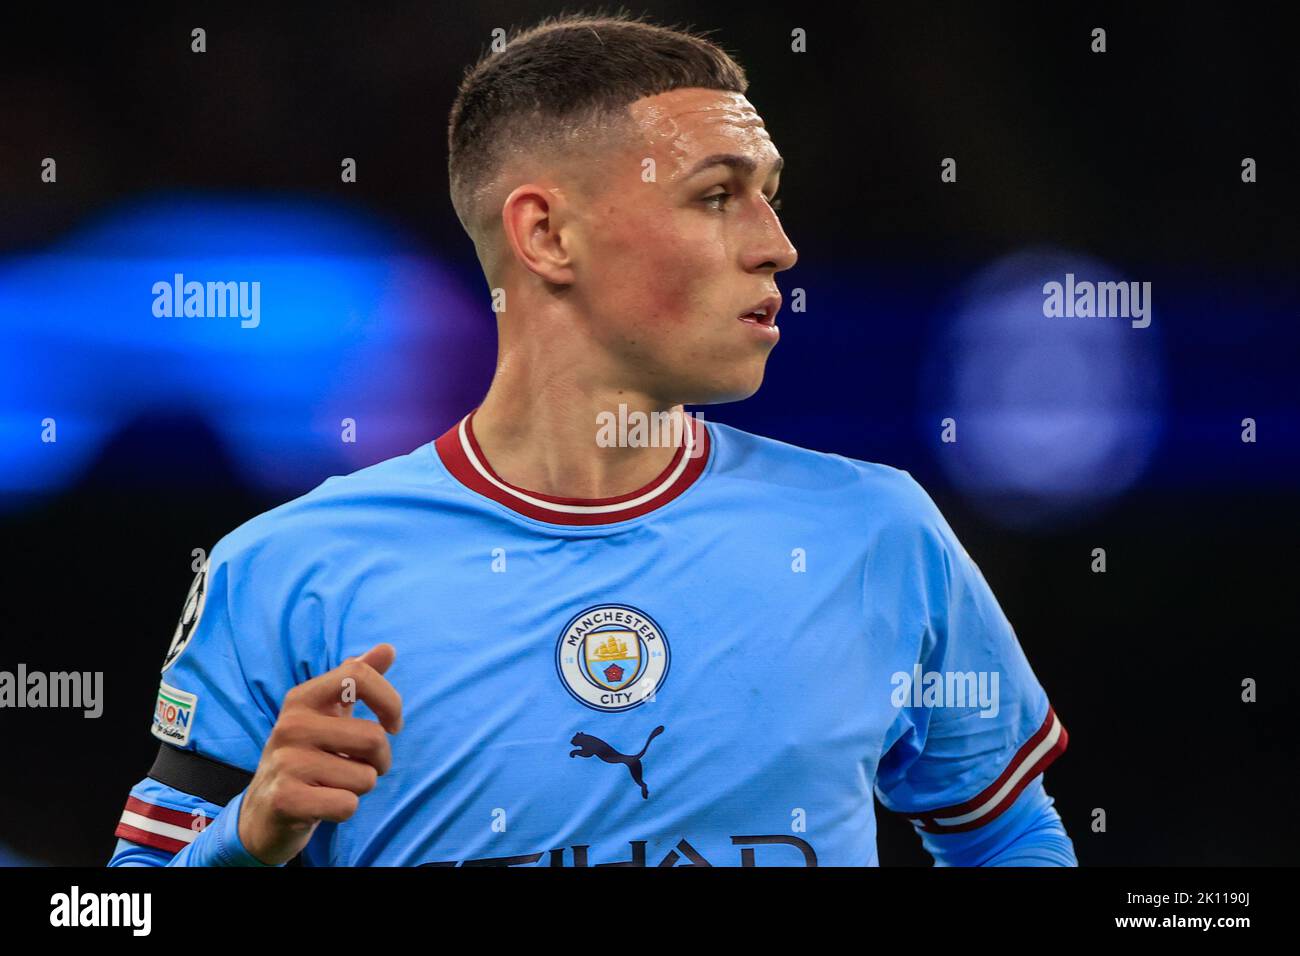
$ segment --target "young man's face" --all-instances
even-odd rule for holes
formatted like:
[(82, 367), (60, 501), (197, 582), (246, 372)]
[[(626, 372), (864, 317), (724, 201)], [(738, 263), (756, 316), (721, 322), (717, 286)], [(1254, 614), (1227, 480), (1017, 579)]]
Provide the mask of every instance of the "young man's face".
[[(574, 245), (576, 277), (571, 291), (592, 321), (591, 337), (605, 349), (617, 387), (641, 390), (667, 403), (702, 404), (750, 397), (760, 386), (766, 361), (779, 336), (772, 315), (779, 298), (774, 274), (794, 266), (797, 256), (770, 203), (779, 181), (779, 155), (757, 112), (742, 94), (691, 88), (645, 97), (630, 106), (636, 130), (622, 154), (589, 158), (594, 185), (583, 191), (589, 197), (577, 213)], [(752, 309), (767, 307), (766, 319), (741, 318)]]

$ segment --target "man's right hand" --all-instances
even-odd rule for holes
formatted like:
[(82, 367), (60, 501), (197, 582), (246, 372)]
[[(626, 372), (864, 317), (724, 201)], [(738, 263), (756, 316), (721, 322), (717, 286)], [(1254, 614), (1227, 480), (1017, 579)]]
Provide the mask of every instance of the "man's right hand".
[[(320, 821), (340, 822), (349, 819), (358, 809), (360, 796), (371, 791), (392, 762), (388, 734), (402, 729), (402, 698), (384, 676), (397, 654), (391, 644), (378, 644), (358, 658), (350, 658), (334, 669), (292, 688), (285, 697), (279, 715), (242, 802), (238, 824), (239, 839), (250, 854), (267, 865), (279, 865), (292, 859), (305, 847)], [(364, 701), (380, 722), (351, 716), (354, 701)]]

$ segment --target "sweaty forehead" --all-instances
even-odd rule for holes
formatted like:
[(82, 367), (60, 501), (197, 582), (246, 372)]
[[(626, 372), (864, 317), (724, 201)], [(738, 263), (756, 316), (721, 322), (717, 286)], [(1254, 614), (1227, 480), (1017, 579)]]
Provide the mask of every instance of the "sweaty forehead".
[(776, 153), (760, 115), (742, 93), (692, 88), (675, 90), (639, 99), (629, 106), (631, 116), (646, 144), (658, 159), (670, 159), (675, 167), (682, 168), (702, 157), (717, 152), (736, 152), (749, 155), (761, 164)]

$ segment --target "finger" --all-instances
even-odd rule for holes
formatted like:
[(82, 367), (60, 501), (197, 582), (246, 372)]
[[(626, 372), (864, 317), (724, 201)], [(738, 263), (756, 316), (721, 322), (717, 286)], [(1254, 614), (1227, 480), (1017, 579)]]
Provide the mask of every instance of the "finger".
[(351, 790), (296, 783), (286, 787), (277, 798), (275, 812), (280, 818), (291, 821), (311, 822), (315, 821), (342, 822), (352, 817), (359, 806), (360, 797)]
[(369, 764), (380, 775), (387, 773), (391, 766), (391, 745), (383, 728), (372, 720), (363, 718), (331, 716), (304, 709), (283, 713), (273, 730), (272, 736), (275, 747), (308, 748), (332, 754), (344, 754), (349, 758)]
[(293, 773), (298, 780), (309, 785), (346, 790), (362, 796), (376, 787), (379, 775), (374, 767), (367, 763), (330, 753), (311, 750), (303, 752)]
[(292, 688), (286, 696), (282, 710), (303, 707), (323, 713), (336, 714), (338, 709), (358, 700), (364, 701), (391, 734), (401, 730), (401, 699), (395, 688), (369, 664), (358, 658), (350, 660), (327, 672)]
[(384, 674), (395, 660), (396, 650), (391, 644), (383, 643), (373, 646), (359, 658), (370, 665), (380, 674)]
[[(391, 644), (381, 643), (371, 648), (358, 657), (345, 658), (344, 662), (359, 660), (371, 666), (380, 674), (384, 674), (395, 660), (396, 650)], [(344, 701), (343, 710), (344, 715), (351, 715), (355, 699)], [(397, 726), (393, 733), (400, 729), (403, 724), (399, 714)]]
[(356, 665), (361, 668), (356, 685), (356, 699), (365, 702), (382, 725), (391, 733), (398, 733), (403, 726), (402, 705), (401, 696), (389, 681), (382, 674), (369, 664), (359, 660)]

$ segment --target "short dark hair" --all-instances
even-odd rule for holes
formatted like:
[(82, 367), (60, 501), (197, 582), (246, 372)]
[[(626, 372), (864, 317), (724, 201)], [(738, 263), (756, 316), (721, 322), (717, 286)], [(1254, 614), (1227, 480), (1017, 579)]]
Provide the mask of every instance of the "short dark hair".
[(481, 209), (484, 188), (492, 183), (504, 158), (513, 151), (555, 150), (584, 144), (584, 138), (620, 129), (631, 119), (627, 107), (637, 99), (680, 88), (703, 88), (744, 93), (749, 85), (744, 70), (729, 54), (702, 36), (680, 28), (656, 25), (620, 12), (609, 14), (560, 14), (510, 34), (501, 53), (488, 52), (465, 73), (451, 111), (448, 132), (450, 189), (453, 206), (464, 227), (477, 242), (479, 231), (490, 225), (497, 209)]

